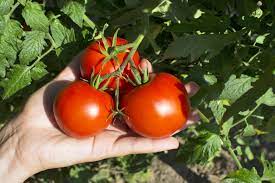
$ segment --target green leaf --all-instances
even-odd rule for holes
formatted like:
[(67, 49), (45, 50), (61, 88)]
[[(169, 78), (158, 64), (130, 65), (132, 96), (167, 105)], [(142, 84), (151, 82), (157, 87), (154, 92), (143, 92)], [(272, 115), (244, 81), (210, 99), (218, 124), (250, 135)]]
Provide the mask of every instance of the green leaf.
[(23, 65), (14, 65), (14, 66), (8, 74), (6, 79), (5, 79), (0, 82), (0, 86), (4, 88), (4, 93), (2, 94), (2, 98), (5, 99), (9, 98), (11, 96), (19, 90), (30, 84), (31, 84), (31, 80), (30, 67)]
[(233, 120), (234, 122), (233, 117), (232, 117), (230, 118), (225, 122), (222, 124), (222, 127), (221, 134), (225, 136), (228, 136), (229, 134), (230, 129), (233, 127)]
[(269, 88), (263, 96), (262, 96), (257, 100), (256, 101), (257, 105), (266, 104), (264, 105), (271, 106), (275, 106), (275, 95), (272, 90), (272, 88)]
[(5, 57), (0, 57), (0, 77), (5, 77), (6, 73), (6, 68), (9, 67), (9, 64)]
[(220, 99), (228, 99), (231, 104), (233, 103), (245, 93), (250, 89), (252, 88), (251, 84), (256, 81), (256, 79), (252, 77), (245, 75), (241, 75), (240, 78), (237, 78), (236, 75), (231, 75), (229, 79), (225, 84), (225, 86), (220, 96)]
[(38, 80), (45, 76), (48, 72), (47, 71), (45, 68), (46, 68), (46, 65), (42, 62), (38, 62), (31, 70), (31, 78), (34, 80)]
[(264, 44), (264, 42), (267, 36), (271, 34), (269, 33), (265, 33), (267, 34), (260, 35), (257, 37), (255, 43), (262, 44)]
[(263, 174), (261, 179), (263, 180), (261, 181), (268, 181), (272, 183), (275, 183), (275, 161), (270, 162), (266, 160), (262, 160), (263, 168), (264, 166)]
[(245, 154), (248, 159), (248, 160), (252, 161), (254, 159), (254, 155), (253, 152), (252, 152), (250, 147), (248, 146), (246, 146), (245, 149)]
[(66, 2), (61, 11), (63, 12), (71, 18), (73, 22), (75, 22), (78, 26), (82, 27), (83, 23), (83, 18), (85, 14), (85, 8), (84, 4), (78, 1), (72, 0), (70, 0)]
[(6, 73), (6, 68), (7, 68), (13, 65), (16, 60), (17, 56), (17, 52), (18, 52), (21, 46), (21, 39), (23, 32), (18, 21), (14, 20), (10, 20), (7, 22), (2, 22), (1, 26), (0, 37), (0, 77), (5, 77)]
[(161, 17), (166, 19), (171, 20), (178, 23), (186, 19), (187, 18), (192, 18), (195, 13), (197, 8), (193, 6), (188, 5), (187, 1), (177, 0), (163, 0), (161, 1), (152, 1), (155, 2), (160, 2), (159, 4), (152, 9), (151, 13), (155, 16)]
[(211, 74), (206, 74), (203, 76), (205, 81), (210, 85), (215, 85), (213, 84), (217, 83), (218, 80), (217, 79), (215, 75)]
[(250, 124), (247, 124), (243, 131), (243, 136), (252, 136), (256, 135), (256, 132), (254, 126)]
[(204, 164), (210, 161), (216, 156), (220, 153), (221, 149), (222, 141), (219, 135), (209, 132), (205, 133), (199, 134), (199, 136), (195, 138), (190, 138), (192, 139), (188, 140), (186, 144), (182, 145), (182, 146), (179, 150), (177, 155), (178, 159), (182, 160), (187, 163), (192, 164), (196, 163), (203, 164)]
[(26, 4), (24, 9), (23, 10), (22, 15), (28, 25), (34, 30), (38, 30), (44, 32), (48, 32), (49, 22), (49, 21), (44, 12), (42, 9), (41, 5), (39, 3), (33, 2), (28, 1)]
[(23, 42), (23, 47), (19, 55), (20, 63), (28, 65), (26, 64), (28, 64), (37, 57), (41, 54), (44, 48), (47, 44), (44, 39), (45, 39), (46, 34), (44, 32), (36, 31), (26, 32), (25, 40)]
[(170, 44), (164, 54), (165, 58), (186, 57), (190, 56), (192, 61), (196, 60), (203, 55), (207, 55), (208, 60), (209, 59), (213, 57), (219, 53), (225, 46), (230, 44), (234, 42), (239, 38), (239, 34), (235, 33), (230, 33), (232, 34), (214, 35), (216, 34), (200, 35), (186, 35), (184, 36), (179, 38)]
[[(191, 21), (184, 20), (179, 24), (172, 25), (167, 28), (169, 31), (183, 33), (193, 33), (197, 31), (209, 33), (214, 33), (212, 32), (218, 33), (222, 33), (226, 31), (226, 30), (229, 26), (230, 22), (228, 18), (226, 17), (219, 17), (209, 13), (204, 13), (202, 16), (197, 19), (195, 19)], [(197, 12), (199, 12), (198, 9)]]
[(8, 14), (11, 8), (14, 3), (14, 0), (0, 0), (0, 15), (4, 15)]
[(55, 42), (57, 47), (59, 47), (63, 44), (61, 43), (67, 43), (73, 41), (72, 36), (74, 39), (74, 34), (73, 30), (75, 29), (69, 29), (62, 24), (59, 19), (56, 19), (51, 22), (50, 28), (52, 36)]
[(8, 61), (9, 65), (11, 65), (15, 62), (17, 55), (17, 49), (12, 45), (5, 41), (6, 40), (1, 39), (0, 42), (0, 57), (4, 58)]
[(221, 100), (212, 100), (211, 102), (210, 100), (209, 106), (215, 118), (218, 122), (221, 122), (223, 116), (226, 111), (226, 109), (223, 104), (223, 101)]
[(244, 168), (239, 170), (238, 170), (231, 173), (222, 180), (222, 183), (261, 183), (261, 179), (258, 174), (256, 170), (255, 169), (249, 170)]

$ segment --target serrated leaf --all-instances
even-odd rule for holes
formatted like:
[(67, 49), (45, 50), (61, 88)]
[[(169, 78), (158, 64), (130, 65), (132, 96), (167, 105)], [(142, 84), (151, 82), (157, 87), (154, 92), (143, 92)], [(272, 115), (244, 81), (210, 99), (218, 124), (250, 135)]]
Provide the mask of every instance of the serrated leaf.
[(197, 31), (209, 33), (214, 33), (212, 32), (219, 33), (223, 33), (229, 27), (230, 23), (230, 22), (229, 18), (225, 17), (221, 17), (213, 15), (209, 13), (204, 13), (200, 18), (190, 21), (184, 20), (179, 24), (172, 25), (167, 28), (168, 30), (173, 32), (188, 33), (193, 33)]
[(5, 57), (1, 56), (0, 57), (0, 77), (5, 77), (6, 73), (6, 68), (9, 67), (9, 64)]
[(265, 160), (262, 161), (264, 169), (263, 171), (262, 180), (263, 181), (268, 181), (272, 183), (275, 183), (275, 161), (270, 162)]
[(38, 62), (31, 70), (31, 78), (34, 80), (38, 80), (45, 76), (48, 72), (47, 71), (45, 68), (46, 68), (46, 65), (42, 62)]
[(5, 57), (11, 66), (15, 61), (17, 56), (17, 52), (18, 52), (21, 46), (21, 39), (23, 32), (19, 22), (15, 20), (11, 20), (4, 24), (3, 25), (2, 30), (0, 34), (0, 55), (2, 55), (2, 57)]
[(271, 106), (275, 106), (275, 95), (272, 90), (272, 88), (269, 88), (263, 96), (262, 96), (257, 100), (256, 101), (257, 105), (266, 104), (264, 105)]
[(221, 149), (222, 141), (219, 135), (218, 135), (214, 133), (207, 132), (209, 133), (204, 133), (195, 138), (191, 138), (187, 143), (182, 146), (178, 152), (177, 157), (178, 155), (178, 159), (182, 160), (187, 163), (192, 164), (196, 163), (203, 164), (204, 164), (210, 161), (216, 156), (220, 153)]
[(32, 31), (26, 33), (25, 39), (23, 42), (22, 50), (21, 51), (19, 55), (20, 63), (27, 65), (28, 64), (38, 56), (41, 54), (44, 48), (47, 44), (45, 40), (46, 33), (39, 31)]
[(0, 33), (0, 34), (6, 38), (16, 37), (21, 38), (23, 33), (23, 30), (22, 30), (20, 22), (19, 22), (15, 20), (9, 20), (8, 22), (4, 24), (3, 28), (3, 32)]
[(210, 85), (215, 85), (213, 84), (217, 83), (217, 79), (215, 75), (211, 74), (207, 74), (203, 75), (205, 81)]
[(243, 131), (243, 136), (252, 136), (256, 135), (256, 132), (253, 125), (249, 124), (247, 124)]
[(6, 40), (1, 39), (0, 42), (0, 53), (1, 57), (4, 57), (9, 63), (11, 65), (15, 62), (17, 55), (17, 50), (12, 46), (14, 45), (12, 45), (5, 41)]
[(57, 47), (61, 46), (63, 42), (68, 43), (66, 42), (71, 42), (71, 37), (70, 39), (72, 32), (71, 34), (71, 30), (64, 26), (60, 21), (61, 20), (56, 19), (54, 20), (53, 20), (50, 26), (51, 33), (53, 38), (55, 42)]
[(236, 75), (231, 75), (229, 79), (225, 84), (225, 86), (220, 96), (220, 99), (228, 99), (231, 104), (233, 103), (245, 93), (250, 89), (252, 88), (252, 82), (255, 82), (256, 80), (255, 78), (245, 75), (241, 75), (240, 78), (237, 78)]
[(11, 8), (14, 3), (14, 0), (0, 0), (0, 15), (4, 15), (8, 14)]
[(159, 5), (154, 8), (151, 13), (153, 13), (166, 14), (169, 10), (171, 8), (172, 2), (169, 0), (162, 0)]
[(41, 5), (39, 3), (33, 2), (28, 1), (25, 6), (23, 10), (22, 15), (28, 25), (34, 30), (38, 30), (44, 32), (48, 32), (49, 26), (49, 21), (44, 12), (42, 9)]
[(231, 117), (231, 118), (227, 120), (227, 121), (222, 124), (222, 127), (221, 134), (225, 136), (228, 136), (230, 130), (233, 126), (233, 117)]
[(219, 53), (225, 46), (230, 44), (234, 42), (239, 38), (239, 34), (235, 33), (230, 33), (232, 34), (215, 35), (217, 34), (201, 35), (186, 35), (182, 37), (179, 38), (170, 44), (164, 54), (165, 58), (187, 57), (190, 56), (192, 61), (196, 60), (203, 55), (207, 55), (208, 60), (209, 59), (213, 57)]
[(188, 5), (187, 1), (177, 0), (172, 0), (174, 1), (168, 0), (163, 0), (161, 1), (152, 1), (154, 2), (158, 2), (160, 3), (151, 10), (153, 11), (151, 11), (154, 16), (158, 16), (163, 18), (171, 20), (178, 23), (186, 19), (187, 18), (191, 18), (195, 13), (197, 9), (196, 7)]
[(2, 98), (5, 99), (9, 98), (11, 96), (19, 90), (30, 84), (31, 84), (31, 78), (30, 71), (30, 67), (23, 65), (14, 65), (14, 66), (10, 72), (8, 73), (7, 78), (3, 80), (0, 82), (0, 86), (4, 88), (4, 93), (2, 94)]
[(241, 169), (231, 173), (222, 180), (222, 183), (261, 183), (261, 179), (259, 175), (258, 175), (256, 170), (255, 169), (249, 170), (244, 168), (242, 169)]
[(221, 100), (212, 100), (211, 102), (210, 100), (209, 106), (215, 118), (218, 122), (221, 122), (223, 116), (226, 111), (226, 109), (223, 104), (223, 101)]
[(83, 23), (83, 18), (86, 12), (84, 4), (78, 1), (72, 0), (68, 0), (64, 5), (61, 11), (63, 12), (71, 18), (73, 22), (75, 22), (78, 26), (82, 27)]

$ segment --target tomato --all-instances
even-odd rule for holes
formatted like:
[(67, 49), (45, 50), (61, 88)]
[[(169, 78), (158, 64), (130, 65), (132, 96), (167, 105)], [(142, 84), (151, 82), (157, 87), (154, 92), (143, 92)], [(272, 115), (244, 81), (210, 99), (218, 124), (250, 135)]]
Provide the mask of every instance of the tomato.
[[(128, 53), (124, 52), (118, 53), (117, 56), (118, 63), (113, 59), (110, 60), (110, 61), (103, 65), (102, 62), (106, 56), (102, 53), (101, 54), (101, 50), (105, 50), (102, 39), (101, 41), (94, 42), (85, 50), (81, 59), (80, 67), (81, 75), (85, 79), (89, 80), (93, 70), (94, 70), (94, 74), (99, 74), (99, 72), (101, 76), (111, 73), (117, 70), (127, 57)], [(130, 69), (130, 64), (128, 64), (124, 71), (123, 75), (124, 77), (127, 75), (132, 79), (134, 79)], [(136, 51), (133, 57), (133, 61), (137, 67), (140, 63), (140, 57), (138, 52)], [(116, 87), (116, 80), (114, 76), (110, 81), (108, 85), (108, 87), (113, 91)], [(130, 83), (126, 82), (126, 80), (124, 79), (120, 79), (120, 88), (125, 88), (129, 87)], [(122, 45), (128, 44), (127, 40), (121, 38), (117, 38), (117, 46)], [(109, 46), (111, 47), (113, 38), (108, 36), (107, 41)], [(105, 83), (104, 81), (101, 86)]]
[(67, 135), (78, 138), (82, 138), (86, 137), (93, 136), (100, 132), (104, 129), (111, 123), (112, 119), (112, 111), (114, 107), (113, 99), (108, 93), (97, 90), (93, 87), (91, 87), (88, 83), (81, 81), (76, 81), (69, 85), (60, 92), (57, 96), (55, 100), (54, 107), (54, 113), (56, 121), (59, 126)]
[(127, 94), (123, 95), (121, 101), (121, 107), (124, 114), (125, 121), (132, 130), (141, 135), (150, 138), (164, 138), (173, 135), (177, 131), (183, 128), (186, 124), (188, 117), (190, 109), (188, 96), (185, 88), (183, 83), (178, 79), (172, 75), (167, 73), (159, 73), (151, 75), (150, 81), (147, 83), (139, 86), (134, 89)]

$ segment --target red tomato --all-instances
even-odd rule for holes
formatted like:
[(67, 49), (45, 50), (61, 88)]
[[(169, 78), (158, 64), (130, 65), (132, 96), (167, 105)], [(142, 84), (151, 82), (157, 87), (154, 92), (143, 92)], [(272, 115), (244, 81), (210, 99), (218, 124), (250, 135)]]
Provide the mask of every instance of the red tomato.
[(123, 111), (125, 120), (130, 128), (137, 133), (143, 136), (151, 138), (164, 138), (170, 136), (177, 131), (183, 128), (186, 124), (188, 117), (190, 108), (189, 101), (186, 90), (183, 83), (178, 79), (172, 75), (167, 73), (160, 73), (151, 75), (150, 81), (143, 85), (137, 87), (124, 96), (122, 96), (121, 105)]
[[(110, 60), (110, 61), (103, 65), (102, 62), (106, 56), (102, 53), (101, 54), (101, 50), (105, 50), (102, 40), (99, 41), (95, 42), (94, 42), (87, 48), (83, 54), (80, 65), (81, 75), (85, 79), (89, 80), (93, 70), (94, 68), (94, 74), (99, 74), (99, 72), (101, 76), (111, 73), (117, 70), (127, 57), (129, 53), (123, 52), (122, 52), (118, 54), (117, 53), (118, 63), (113, 59)], [(128, 65), (125, 69), (123, 74), (124, 76), (128, 75), (131, 79), (134, 79), (130, 69), (130, 64), (128, 64)], [(140, 57), (138, 52), (135, 52), (134, 56), (133, 57), (133, 61), (137, 67), (140, 63)], [(110, 80), (110, 82), (107, 86), (112, 90), (116, 89), (116, 84), (115, 77)], [(120, 85), (121, 89), (129, 87), (130, 83), (126, 82), (124, 79), (120, 79)], [(128, 43), (127, 40), (121, 38), (117, 38), (117, 44), (115, 45), (124, 45)], [(108, 36), (107, 41), (109, 46), (111, 47), (113, 38)], [(104, 83), (103, 81), (102, 86)]]
[(58, 94), (55, 100), (54, 107), (54, 113), (56, 121), (59, 126), (67, 135), (78, 138), (82, 138), (96, 135), (98, 133), (107, 127), (111, 123), (112, 119), (111, 115), (114, 107), (113, 99), (108, 93), (97, 90), (89, 85), (88, 83), (81, 81), (76, 81), (69, 85)]

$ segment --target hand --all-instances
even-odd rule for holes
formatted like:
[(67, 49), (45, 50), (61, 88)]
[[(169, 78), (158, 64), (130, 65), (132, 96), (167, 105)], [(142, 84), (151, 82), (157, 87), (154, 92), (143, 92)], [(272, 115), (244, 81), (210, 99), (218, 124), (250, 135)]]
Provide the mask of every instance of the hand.
[[(19, 182), (23, 181), (32, 175), (43, 170), (52, 168), (63, 167), (85, 162), (91, 162), (107, 158), (132, 154), (147, 153), (158, 152), (178, 148), (179, 144), (176, 138), (172, 137), (159, 140), (150, 139), (137, 136), (126, 127), (124, 123), (116, 122), (101, 133), (93, 137), (85, 139), (75, 139), (67, 136), (58, 129), (53, 114), (53, 103), (55, 95), (67, 84), (79, 78), (79, 55), (52, 81), (41, 88), (32, 95), (27, 102), (22, 113), (2, 129), (0, 133), (0, 177), (2, 182)], [(190, 83), (185, 86), (190, 96), (197, 92), (198, 86), (194, 83)], [(147, 67), (152, 71), (152, 67), (147, 60), (142, 60), (142, 67)], [(198, 118), (195, 114), (190, 116), (189, 124)]]

